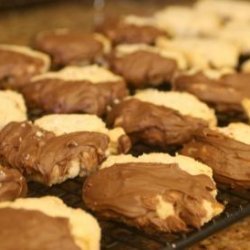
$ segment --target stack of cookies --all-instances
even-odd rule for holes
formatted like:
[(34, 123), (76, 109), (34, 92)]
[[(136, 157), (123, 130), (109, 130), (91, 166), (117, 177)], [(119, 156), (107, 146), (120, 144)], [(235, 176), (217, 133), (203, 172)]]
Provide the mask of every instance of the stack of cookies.
[[(224, 211), (223, 201), (217, 201), (217, 187), (223, 185), (231, 189), (250, 189), (250, 128), (248, 124), (250, 116), (250, 4), (246, 2), (226, 0), (201, 0), (191, 7), (169, 6), (149, 17), (128, 15), (121, 17), (115, 23), (105, 22), (92, 33), (62, 29), (40, 32), (30, 46), (0, 45), (0, 221), (3, 226), (0, 230), (0, 249), (38, 249), (42, 244), (47, 249), (73, 249), (100, 250), (100, 227), (94, 217), (81, 209), (68, 208), (58, 197), (26, 198), (29, 181), (38, 182), (49, 187), (77, 177), (83, 177), (82, 199), (88, 209), (99, 218), (118, 221), (151, 233), (180, 233), (200, 228)], [(10, 235), (14, 233), (19, 236), (13, 241)]]

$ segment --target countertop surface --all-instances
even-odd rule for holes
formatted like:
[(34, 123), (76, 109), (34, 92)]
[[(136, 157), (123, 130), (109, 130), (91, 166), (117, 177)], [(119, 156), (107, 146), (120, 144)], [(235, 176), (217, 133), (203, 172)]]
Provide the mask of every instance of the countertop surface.
[[(102, 14), (98, 12), (93, 12), (92, 1), (61, 1), (53, 3), (39, 4), (33, 6), (23, 7), (17, 9), (1, 10), (0, 13), (0, 43), (23, 44), (32, 44), (32, 39), (37, 32), (50, 29), (59, 28), (66, 28), (87, 30), (90, 31), (96, 21), (102, 18)], [(216, 234), (190, 248), (190, 250), (250, 250), (250, 216), (227, 229)], [(108, 0), (104, 12), (109, 16), (132, 13), (137, 14), (150, 14), (156, 10), (164, 6), (166, 2), (161, 0), (151, 1), (148, 0), (144, 1), (133, 1), (132, 0), (122, 1)], [(167, 1), (170, 2), (175, 3), (178, 1)]]

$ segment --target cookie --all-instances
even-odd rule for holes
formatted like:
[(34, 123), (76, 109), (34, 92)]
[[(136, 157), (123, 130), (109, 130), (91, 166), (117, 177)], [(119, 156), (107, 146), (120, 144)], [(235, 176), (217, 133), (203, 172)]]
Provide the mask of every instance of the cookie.
[(23, 88), (22, 91), (30, 109), (38, 109), (45, 113), (82, 113), (95, 114), (99, 116), (104, 116), (110, 106), (127, 96), (128, 92), (124, 80), (120, 77), (101, 67), (96, 65), (90, 65), (92, 66), (80, 67), (67, 67), (58, 72), (52, 72), (38, 76), (32, 79), (31, 83)]
[(127, 153), (130, 149), (131, 145), (130, 141), (125, 132), (121, 127), (117, 127), (113, 129), (108, 129), (105, 124), (101, 119), (94, 115), (81, 115), (73, 114), (65, 115), (61, 114), (59, 115), (51, 115), (43, 116), (42, 118), (35, 120), (34, 124), (40, 128), (54, 133), (56, 136), (60, 136), (64, 134), (68, 134), (78, 132), (94, 132), (103, 134), (109, 136), (109, 143), (108, 154)]
[(248, 118), (249, 120), (250, 118), (250, 99), (248, 98), (246, 98), (242, 100), (242, 104), (244, 111)]
[(247, 57), (250, 53), (250, 17), (248, 22), (237, 21), (233, 21), (226, 24), (223, 28), (217, 35), (220, 38), (228, 41), (235, 44), (237, 46), (238, 46), (242, 55), (247, 55)]
[(12, 121), (25, 121), (27, 118), (27, 112), (24, 100), (22, 95), (16, 92), (9, 90), (3, 90), (5, 91), (0, 91), (0, 129), (1, 129), (7, 124)]
[(249, 89), (250, 74), (246, 73), (220, 73), (212, 74), (207, 71), (197, 71), (199, 72), (188, 73), (180, 75), (175, 79), (174, 84), (174, 90), (184, 91), (188, 92), (196, 96), (201, 100), (205, 102), (214, 108), (217, 112), (227, 114), (233, 113), (236, 114), (243, 114), (244, 112), (242, 105), (243, 100), (250, 97), (250, 87)]
[(240, 54), (240, 48), (233, 43), (224, 39), (212, 38), (177, 38), (172, 40), (161, 37), (156, 42), (157, 47), (167, 50), (177, 51), (183, 54), (186, 59), (188, 63), (189, 68), (202, 69), (214, 69), (233, 68), (238, 65), (238, 61)]
[(14, 202), (4, 202), (0, 203), (0, 221), (1, 225), (0, 234), (0, 249), (28, 249), (32, 250), (39, 249), (48, 250), (52, 249), (57, 250), (100, 250), (100, 245), (101, 231), (96, 219), (86, 212), (80, 209), (75, 209), (68, 207), (58, 198), (50, 196), (39, 198), (33, 198), (19, 199)]
[(130, 155), (126, 155), (108, 158), (103, 164), (100, 170), (86, 179), (83, 188), (83, 199), (88, 208), (92, 210), (100, 216), (109, 219), (120, 221), (144, 230), (160, 232), (184, 232), (192, 228), (199, 228), (223, 211), (223, 205), (216, 201), (216, 187), (212, 177), (212, 170), (207, 166), (187, 157), (179, 155), (175, 157), (165, 154), (156, 153), (141, 156), (137, 158)]
[(232, 188), (243, 188), (250, 189), (250, 160), (249, 156), (250, 144), (250, 126), (242, 123), (235, 123), (223, 128), (212, 129), (205, 129), (195, 134), (193, 140), (185, 145), (182, 151), (182, 154), (192, 157), (208, 165), (213, 169), (214, 177), (216, 181)]
[(85, 33), (81, 31), (76, 31), (64, 29), (58, 29), (58, 30), (42, 32), (37, 35), (34, 46), (38, 49), (46, 53), (51, 56), (53, 64), (56, 68), (74, 64), (75, 65), (83, 65), (95, 63), (100, 62), (103, 60), (104, 55), (110, 51), (110, 44), (109, 40), (102, 35), (97, 33), (91, 34)]
[(155, 13), (154, 18), (157, 25), (168, 32), (171, 36), (178, 37), (202, 36), (210, 36), (216, 33), (218, 29), (220, 29), (221, 24), (221, 20), (215, 15), (211, 13), (205, 13), (201, 12), (189, 7), (179, 6), (169, 6), (164, 9), (159, 11), (160, 12)]
[(43, 129), (29, 122), (11, 122), (0, 131), (0, 154), (1, 162), (10, 167), (13, 168), (19, 169), (27, 179), (37, 181), (49, 186), (62, 182), (70, 178), (74, 178), (77, 176), (84, 176), (96, 170), (101, 162), (105, 159), (108, 152), (109, 142), (109, 137), (105, 134), (94, 132), (76, 132), (65, 134), (58, 136), (54, 133)]
[(188, 93), (182, 92), (173, 91), (169, 92), (165, 92), (152, 89), (148, 89), (143, 91), (138, 91), (133, 97), (137, 99), (145, 102), (149, 102), (159, 106), (163, 106), (177, 111), (183, 115), (190, 116), (196, 118), (201, 119), (207, 122), (211, 127), (216, 126), (217, 122), (214, 110), (210, 108), (204, 103), (200, 101), (193, 95)]
[(120, 75), (125, 79), (129, 86), (136, 88), (141, 88), (149, 86), (157, 86), (168, 83), (172, 78), (178, 67), (177, 62), (175, 59), (176, 57), (173, 52), (170, 57), (169, 54), (165, 53), (159, 49), (145, 45), (139, 44), (134, 45), (118, 45), (110, 58), (110, 66), (112, 70), (116, 73)]
[(24, 85), (26, 85), (33, 76), (46, 72), (50, 66), (50, 59), (46, 54), (33, 50), (28, 47), (23, 46), (9, 45), (0, 44), (0, 89), (20, 89)]
[(11, 200), (13, 200), (19, 197), (23, 197), (26, 196), (27, 190), (27, 184), (25, 179), (18, 170), (14, 169), (7, 168), (0, 165), (0, 202)]
[[(175, 146), (180, 145), (191, 139), (194, 132), (208, 126), (209, 121), (183, 114), (175, 109), (179, 106), (179, 104), (175, 104), (176, 108), (172, 108), (174, 105), (169, 107), (167, 101), (165, 106), (163, 102), (157, 102), (154, 98), (156, 97), (162, 100), (162, 96), (166, 96), (160, 92), (159, 95), (155, 92), (151, 90), (148, 94), (152, 93), (153, 98), (145, 101), (143, 101), (143, 95), (139, 95), (132, 98), (127, 99), (115, 106), (107, 116), (107, 124), (111, 127), (122, 127), (126, 133), (131, 138), (134, 145), (138, 143), (147, 145), (151, 147), (151, 149), (158, 148), (162, 150), (168, 150), (169, 146)], [(196, 98), (185, 98), (185, 95), (183, 99), (191, 100), (195, 99), (197, 103)], [(183, 102), (184, 108), (181, 110), (184, 112), (187, 103)], [(207, 106), (202, 106), (202, 110), (206, 110), (209, 114), (209, 109), (203, 108)], [(175, 101), (180, 102), (179, 97), (183, 96), (180, 94)], [(191, 108), (196, 106), (189, 105)]]
[(241, 68), (241, 71), (246, 73), (250, 73), (250, 59), (246, 61), (242, 64)]
[(195, 9), (199, 11), (203, 11), (217, 15), (220, 18), (226, 21), (227, 20), (239, 20), (246, 21), (250, 20), (250, 15), (249, 17), (250, 9), (250, 4), (246, 1), (236, 0), (238, 1), (228, 0), (219, 0), (221, 1), (213, 0), (199, 0), (195, 5)]
[(152, 18), (130, 15), (121, 18), (117, 20), (105, 22), (100, 26), (98, 27), (97, 31), (103, 34), (110, 39), (113, 45), (124, 44), (135, 44), (139, 43), (153, 45), (158, 37), (166, 35), (165, 31), (161, 30)]

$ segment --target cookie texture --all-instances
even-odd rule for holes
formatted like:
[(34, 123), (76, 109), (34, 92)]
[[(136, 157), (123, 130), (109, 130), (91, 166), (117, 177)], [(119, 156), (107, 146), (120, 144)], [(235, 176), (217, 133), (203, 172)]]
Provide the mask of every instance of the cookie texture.
[[(230, 42), (235, 44), (239, 49), (241, 54), (244, 55), (249, 55), (250, 51), (250, 16), (248, 22), (244, 21), (240, 21), (236, 20), (228, 22), (223, 28), (219, 33), (218, 31), (217, 37), (218, 37), (222, 39), (230, 41)], [(249, 5), (249, 11), (250, 9), (250, 3)]]
[(27, 118), (27, 112), (24, 99), (22, 95), (16, 92), (10, 90), (6, 90), (4, 91), (0, 91), (0, 129), (1, 129), (10, 122), (15, 121), (25, 121)]
[(250, 59), (249, 59), (243, 63), (241, 67), (241, 71), (246, 73), (250, 73)]
[(226, 113), (243, 113), (242, 101), (247, 98), (249, 98), (250, 93), (249, 82), (250, 78), (250, 74), (246, 73), (235, 73), (223, 74), (217, 78), (214, 78), (201, 71), (193, 74), (184, 74), (180, 75), (175, 79), (174, 84), (174, 89), (181, 91), (186, 91), (196, 96), (201, 100), (207, 103), (213, 107), (219, 112)]
[(58, 183), (60, 183), (69, 178), (73, 178), (77, 176), (83, 176), (95, 171), (101, 162), (105, 159), (107, 150), (109, 145), (109, 137), (105, 134), (94, 132), (75, 132), (58, 136), (55, 135), (55, 133), (44, 130), (28, 122), (11, 122), (0, 131), (0, 159), (3, 164), (13, 168), (18, 169), (29, 179), (44, 183), (49, 186)]
[(85, 33), (81, 31), (76, 31), (64, 29), (58, 29), (58, 30), (42, 32), (37, 35), (34, 46), (38, 49), (50, 55), (52, 59), (53, 65), (56, 67), (61, 67), (67, 65), (82, 65), (91, 64), (103, 60), (104, 54), (109, 52), (110, 47), (110, 43), (108, 39), (103, 36), (99, 34), (91, 34)]
[(152, 89), (146, 89), (148, 90), (139, 91), (132, 97), (139, 100), (152, 103), (156, 105), (163, 106), (177, 111), (183, 115), (186, 115), (197, 118), (207, 121), (210, 126), (216, 126), (217, 122), (214, 110), (210, 108), (193, 95), (188, 93), (175, 91), (167, 92), (160, 91)]
[(150, 46), (145, 44), (123, 44), (115, 47), (115, 56), (120, 58), (121, 57), (140, 51), (150, 52), (156, 54), (160, 55), (160, 56), (165, 58), (172, 59), (177, 63), (177, 68), (183, 70), (185, 70), (187, 67), (187, 61), (183, 54), (181, 52), (177, 51), (167, 50), (163, 48), (162, 49), (154, 46)]
[(213, 170), (215, 180), (233, 188), (243, 188), (250, 189), (250, 161), (249, 157), (250, 141), (249, 135), (250, 131), (250, 126), (239, 123), (237, 124), (231, 124), (227, 127), (213, 130), (209, 129), (205, 129), (196, 134), (191, 142), (187, 143), (183, 148), (182, 153), (198, 160), (210, 166)]
[(187, 61), (190, 68), (202, 69), (213, 68), (217, 69), (230, 68), (235, 68), (238, 64), (238, 60), (240, 53), (240, 49), (237, 45), (232, 42), (225, 39), (213, 38), (199, 38), (195, 37), (185, 38), (177, 38), (172, 40), (162, 37), (156, 40), (157, 47), (167, 50), (178, 51), (182, 53), (185, 57)]
[(130, 98), (115, 106), (108, 115), (107, 120), (108, 125), (112, 127), (122, 127), (126, 133), (132, 140), (133, 144), (140, 143), (153, 147), (158, 147), (163, 150), (165, 150), (171, 145), (179, 145), (191, 139), (193, 134), (197, 130), (208, 126), (207, 121), (189, 116), (183, 115), (173, 109), (143, 101), (134, 98)]
[(26, 196), (27, 192), (27, 184), (25, 179), (18, 170), (14, 169), (7, 168), (0, 165), (0, 202), (11, 200), (13, 200), (19, 197), (23, 197)]
[(16, 249), (16, 248), (38, 250), (42, 246), (44, 250), (48, 250), (52, 249), (59, 250), (66, 250), (70, 249), (75, 250), (100, 250), (100, 239), (101, 235), (100, 228), (96, 220), (88, 213), (80, 209), (69, 208), (58, 198), (50, 196), (46, 196), (41, 198), (34, 198), (18, 199), (14, 202), (2, 202), (0, 205), (0, 220), (2, 226), (0, 230), (0, 245), (1, 249)]
[(65, 115), (62, 114), (58, 115), (50, 115), (44, 116), (36, 120), (35, 120), (34, 124), (44, 130), (52, 132), (57, 136), (78, 132), (92, 132), (101, 133), (109, 137), (109, 143), (108, 154), (126, 153), (130, 150), (131, 144), (129, 137), (126, 135), (124, 130), (120, 127), (112, 129), (108, 129), (105, 124), (101, 119), (94, 115), (89, 115), (69, 114)]
[(104, 116), (110, 106), (127, 96), (128, 92), (124, 80), (120, 77), (101, 67), (96, 65), (84, 67), (67, 67), (60, 71), (45, 74), (34, 78), (30, 84), (23, 88), (22, 92), (26, 98), (27, 104), (31, 109), (38, 109), (45, 113), (80, 113), (95, 114), (99, 116)]
[(112, 70), (118, 74), (123, 76), (127, 83), (132, 87), (137, 88), (141, 88), (149, 86), (156, 86), (164, 84), (169, 83), (178, 67), (177, 62), (172, 58), (165, 55), (156, 49), (155, 48), (143, 45), (119, 45), (116, 49), (110, 58), (110, 66)]
[(161, 30), (152, 18), (142, 17), (130, 15), (110, 22), (106, 22), (99, 27), (98, 27), (97, 31), (103, 34), (110, 39), (113, 45), (124, 44), (132, 44), (141, 43), (146, 44), (153, 45), (158, 37), (166, 35), (165, 31)]
[(220, 30), (221, 22), (219, 17), (212, 13), (197, 11), (193, 8), (181, 6), (169, 6), (162, 10), (161, 10), (154, 15), (155, 22), (164, 30), (165, 30), (171, 35), (177, 37), (205, 36), (210, 36), (216, 33), (219, 28)]
[(243, 1), (239, 0), (240, 1), (224, 0), (220, 1), (212, 0), (200, 0), (195, 4), (195, 8), (199, 11), (203, 11), (211, 13), (213, 13), (223, 20), (232, 20), (245, 21), (249, 21), (250, 19), (249, 15), (250, 9), (250, 5), (247, 1)]
[[(181, 232), (186, 231), (191, 227), (199, 228), (214, 217), (222, 212), (223, 206), (216, 201), (216, 188), (212, 176), (212, 172), (210, 168), (188, 157), (182, 156), (172, 157), (166, 154), (148, 154), (136, 158), (130, 155), (109, 158), (97, 173), (87, 178), (83, 188), (83, 198), (87, 206), (99, 215), (109, 219), (115, 219), (145, 230), (167, 232)], [(103, 180), (106, 180), (105, 185)]]
[(23, 46), (9, 45), (0, 44), (0, 89), (17, 89), (19, 90), (22, 86), (27, 84), (33, 76), (46, 72), (50, 66), (50, 61), (49, 57), (45, 54), (31, 49), (31, 48)]

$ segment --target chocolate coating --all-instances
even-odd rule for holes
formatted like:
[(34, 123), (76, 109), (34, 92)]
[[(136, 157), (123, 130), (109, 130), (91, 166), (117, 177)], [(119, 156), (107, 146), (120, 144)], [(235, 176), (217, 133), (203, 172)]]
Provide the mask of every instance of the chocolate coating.
[(212, 168), (214, 173), (214, 178), (219, 182), (225, 184), (234, 188), (250, 188), (250, 145), (235, 140), (224, 135), (219, 132), (208, 129), (204, 129), (204, 131), (198, 133), (194, 136), (193, 140), (185, 145), (181, 153), (187, 155), (196, 159), (206, 164)]
[[(199, 228), (202, 223), (202, 219), (207, 215), (202, 203), (204, 199), (213, 203), (217, 203), (215, 199), (211, 195), (210, 191), (216, 189), (213, 182), (207, 175), (199, 175), (193, 176), (182, 170), (175, 164), (145, 163), (125, 163), (123, 164), (116, 164), (110, 167), (102, 169), (86, 179), (83, 189), (83, 199), (88, 207), (102, 216), (124, 222), (143, 229), (151, 229), (166, 232), (175, 232), (186, 231), (189, 226)], [(166, 218), (161, 218), (157, 213), (157, 195), (162, 196), (163, 201), (167, 202), (173, 205), (174, 212), (172, 215), (170, 210), (168, 211), (171, 215)]]
[(65, 66), (71, 64), (90, 64), (95, 62), (103, 55), (104, 51), (103, 44), (95, 38), (93, 34), (87, 34), (80, 32), (73, 31), (65, 32), (58, 32), (53, 31), (49, 32), (44, 32), (38, 35), (35, 40), (35, 47), (40, 50), (50, 55), (52, 58), (53, 65), (59, 67)]
[(18, 170), (14, 169), (12, 169), (0, 166), (0, 202), (5, 201), (13, 200), (19, 197), (23, 197), (26, 196), (27, 190), (27, 184), (25, 179)]
[(39, 211), (31, 210), (18, 209), (8, 208), (1, 208), (0, 211), (0, 249), (11, 250), (17, 249), (34, 250), (80, 250), (80, 249), (75, 243), (70, 231), (70, 228), (68, 219), (59, 217), (51, 217)]
[(142, 143), (153, 147), (156, 146), (166, 150), (170, 145), (179, 145), (190, 140), (197, 129), (201, 129), (207, 126), (206, 122), (197, 118), (182, 115), (178, 112), (168, 108), (141, 101), (136, 99), (130, 99), (122, 102), (114, 107), (108, 115), (107, 122), (109, 126), (122, 127), (125, 131), (127, 135), (129, 135), (134, 143)]
[(33, 57), (25, 54), (0, 48), (0, 89), (18, 89), (24, 85), (28, 83), (31, 78), (32, 77), (41, 73), (45, 67), (45, 63), (42, 59)]
[(177, 77), (174, 83), (174, 89), (182, 91), (186, 91), (195, 95), (201, 100), (209, 104), (215, 108), (218, 112), (222, 112), (226, 113), (231, 112), (242, 113), (243, 109), (241, 103), (243, 99), (247, 97), (250, 98), (250, 74), (244, 73), (238, 73), (225, 75), (218, 79), (211, 79), (206, 76), (201, 72), (194, 75), (184, 75)]
[(66, 81), (58, 79), (43, 79), (29, 84), (22, 89), (22, 92), (27, 102), (27, 104), (31, 109), (36, 108), (40, 109), (45, 113), (82, 113), (95, 114), (99, 116), (103, 116), (106, 114), (108, 106), (112, 106), (115, 101), (123, 99), (128, 93), (125, 83), (123, 81), (102, 83), (94, 84), (87, 81)]
[(155, 44), (156, 39), (161, 36), (165, 36), (166, 34), (165, 32), (155, 27), (147, 25), (143, 26), (138, 26), (126, 23), (121, 20), (112, 20), (112, 22), (107, 22), (102, 25), (103, 26), (98, 27), (98, 31), (103, 34), (110, 39), (113, 45), (122, 44), (133, 44), (140, 43), (152, 45)]
[(174, 60), (163, 57), (161, 55), (146, 51), (140, 50), (133, 53), (119, 57), (114, 56), (110, 58), (110, 63), (112, 70), (118, 74), (122, 75), (129, 85), (133, 87), (138, 88), (149, 86), (157, 86), (166, 83), (170, 82), (177, 68), (177, 64)]
[(79, 162), (81, 169), (80, 174), (83, 175), (94, 171), (105, 157), (105, 152), (108, 148), (109, 140), (108, 136), (100, 133), (92, 132), (78, 132), (56, 136), (51, 132), (45, 131), (27, 122), (12, 122), (2, 129), (0, 133), (0, 160), (5, 164), (13, 168), (17, 168), (26, 176), (33, 179), (48, 185), (63, 181), (66, 175), (68, 175), (73, 163), (71, 162)]

